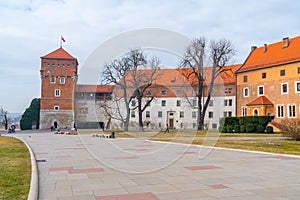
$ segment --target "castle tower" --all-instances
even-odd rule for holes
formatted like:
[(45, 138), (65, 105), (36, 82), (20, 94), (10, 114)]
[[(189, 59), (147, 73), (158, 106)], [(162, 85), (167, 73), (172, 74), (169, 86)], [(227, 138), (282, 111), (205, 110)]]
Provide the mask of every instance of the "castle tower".
[(76, 58), (71, 55), (61, 47), (58, 49), (46, 55), (41, 57), (41, 68), (40, 72), (41, 78), (41, 90), (40, 113), (40, 129), (45, 129), (53, 125), (56, 120), (59, 128), (71, 128), (74, 122), (74, 98), (75, 88), (77, 80), (77, 71), (78, 63)]

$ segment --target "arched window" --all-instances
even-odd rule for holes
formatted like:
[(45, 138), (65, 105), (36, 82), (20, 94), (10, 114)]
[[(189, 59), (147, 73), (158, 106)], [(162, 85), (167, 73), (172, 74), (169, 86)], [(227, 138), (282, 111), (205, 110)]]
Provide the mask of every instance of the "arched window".
[(256, 116), (260, 115), (259, 114), (258, 109), (255, 108), (253, 111), (253, 115)]

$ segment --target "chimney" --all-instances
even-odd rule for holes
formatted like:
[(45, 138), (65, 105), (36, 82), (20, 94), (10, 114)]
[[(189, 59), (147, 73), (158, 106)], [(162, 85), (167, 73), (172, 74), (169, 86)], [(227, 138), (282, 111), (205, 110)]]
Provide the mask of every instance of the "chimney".
[(257, 47), (258, 46), (251, 46), (251, 52), (253, 52)]
[(289, 45), (289, 41), (290, 43), (289, 38), (290, 37), (287, 37), (283, 38), (283, 44), (282, 48), (287, 48)]
[(264, 44), (264, 54), (267, 50), (267, 46), (268, 48), (267, 44)]

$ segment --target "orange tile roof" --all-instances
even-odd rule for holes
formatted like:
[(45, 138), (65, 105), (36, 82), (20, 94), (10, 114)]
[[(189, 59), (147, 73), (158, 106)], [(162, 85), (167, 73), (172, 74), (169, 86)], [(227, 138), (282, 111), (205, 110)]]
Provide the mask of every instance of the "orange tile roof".
[(62, 59), (77, 60), (77, 59), (70, 54), (65, 50), (63, 48), (59, 48), (54, 51), (48, 54), (41, 57), (42, 58), (58, 59)]
[(284, 42), (282, 41), (275, 43), (267, 45), (266, 48), (267, 49), (265, 52), (265, 46), (264, 46), (257, 48), (251, 52), (246, 60), (239, 70), (237, 70), (237, 73), (254, 70), (279, 65), (300, 61), (300, 36), (297, 37), (289, 39), (289, 45), (286, 47), (283, 46)]
[[(190, 80), (185, 79), (185, 75), (188, 74), (191, 70), (191, 68), (176, 68), (172, 69), (160, 69), (157, 71), (155, 76), (157, 76), (156, 80), (151, 84), (156, 85), (160, 85), (172, 87), (173, 86), (195, 85), (197, 83), (197, 79), (195, 78), (190, 78)], [(237, 69), (241, 66), (241, 64), (237, 64), (235, 65), (225, 66), (224, 68), (225, 70), (216, 78), (215, 83), (216, 85), (221, 84), (235, 84), (235, 76), (234, 74)], [(211, 75), (211, 67), (205, 67), (204, 70), (205, 81), (205, 85), (210, 83)], [(145, 75), (150, 74), (151, 70), (139, 70), (138, 73), (145, 74)], [(131, 75), (126, 77), (126, 78), (130, 84), (132, 79)]]
[(252, 101), (245, 105), (248, 106), (263, 105), (273, 105), (273, 104), (268, 98), (264, 96), (261, 96)]
[(78, 92), (85, 92), (100, 93), (100, 92), (103, 93), (109, 93), (113, 92), (115, 86), (113, 85), (76, 85), (76, 87), (75, 91)]

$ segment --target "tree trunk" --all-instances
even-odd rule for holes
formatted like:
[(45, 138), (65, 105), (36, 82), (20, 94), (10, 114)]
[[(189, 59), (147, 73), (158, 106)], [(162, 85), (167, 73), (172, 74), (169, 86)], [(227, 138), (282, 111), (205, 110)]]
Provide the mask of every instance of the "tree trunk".
[(6, 114), (4, 115), (5, 123), (5, 130), (9, 129), (8, 128), (8, 122)]
[(198, 130), (203, 131), (204, 129), (204, 121), (205, 115), (201, 113), (199, 117), (198, 124)]
[(143, 131), (143, 123), (142, 112), (143, 114), (142, 109), (142, 99), (140, 98), (138, 98), (138, 114), (139, 126), (139, 130), (142, 131)]
[(124, 131), (128, 131), (129, 129), (129, 124), (130, 116), (131, 112), (130, 114), (129, 102), (125, 101), (126, 107), (126, 116), (124, 124)]

